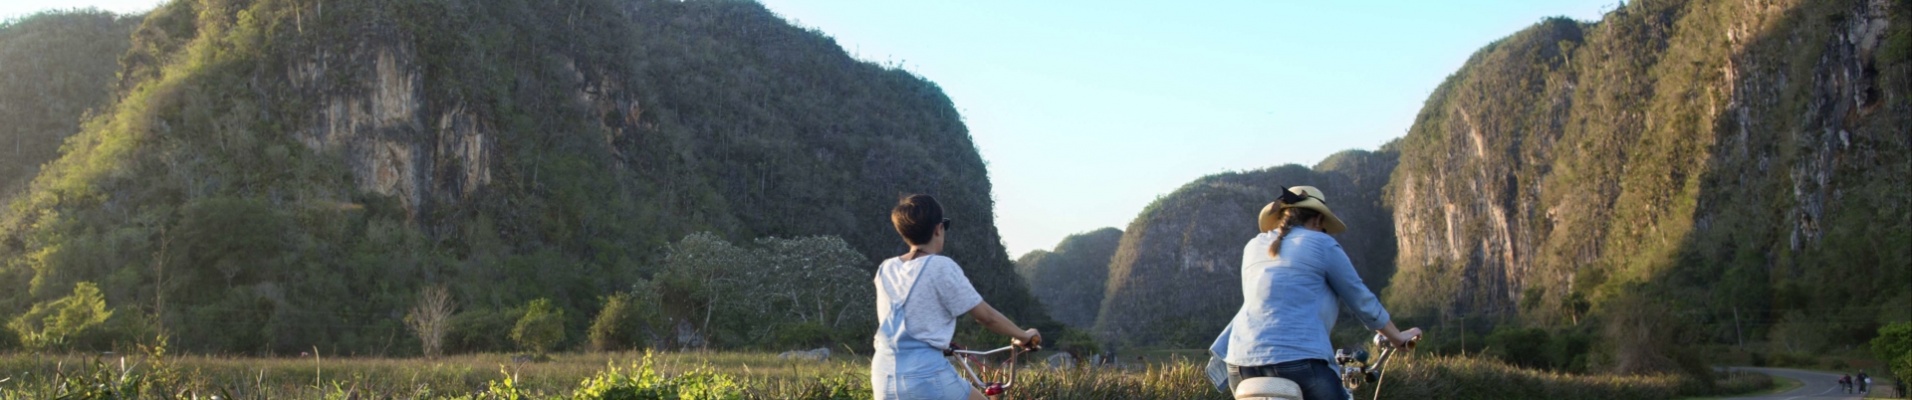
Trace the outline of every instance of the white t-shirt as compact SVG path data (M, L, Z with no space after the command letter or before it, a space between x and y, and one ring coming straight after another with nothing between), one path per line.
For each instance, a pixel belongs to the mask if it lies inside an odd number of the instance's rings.
M892 291L899 296L907 296L907 302L903 307L907 334L914 339L925 342L937 348L948 348L957 322L957 318L984 301L953 259L940 255L918 256L907 263L893 257L880 264L879 272L873 280L876 287L876 305L879 321L888 319L892 302L888 292ZM912 292L910 286L913 280L916 286Z

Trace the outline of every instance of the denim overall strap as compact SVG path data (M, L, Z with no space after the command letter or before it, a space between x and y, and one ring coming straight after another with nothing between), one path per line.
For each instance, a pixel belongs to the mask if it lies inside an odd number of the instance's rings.
M884 285L879 285L891 302L888 318L880 322L874 343L875 355L873 359L873 372L881 373L885 371L902 375L950 368L948 361L943 355L942 350L909 336L904 307L910 299L924 272L920 271L899 296L895 288ZM909 262L898 263L896 268L880 270L879 275L895 275ZM925 269L932 254L912 261L919 262ZM888 279L882 279L883 283L893 281Z

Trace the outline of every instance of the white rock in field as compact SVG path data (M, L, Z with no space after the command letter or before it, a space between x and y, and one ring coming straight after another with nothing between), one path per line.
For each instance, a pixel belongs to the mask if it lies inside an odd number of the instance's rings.
M778 359L793 360L821 361L830 357L830 350L826 347L820 347L809 350L795 350L782 353L778 355Z
M1058 353L1047 357L1046 362L1049 368L1065 368L1074 366L1077 363L1075 357L1068 353Z

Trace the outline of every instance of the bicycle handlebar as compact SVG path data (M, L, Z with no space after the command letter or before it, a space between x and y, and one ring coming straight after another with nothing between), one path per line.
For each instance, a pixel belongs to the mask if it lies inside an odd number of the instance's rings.
M1027 346L1011 345L984 351L968 350L952 343L951 348L946 354L958 358L969 378L971 384L987 396L998 396L1014 386L1017 368L1017 358L1025 353L1039 351L1042 347L1038 344ZM971 366L971 358L998 354L1005 352L1010 352L1008 382L983 382L980 377Z

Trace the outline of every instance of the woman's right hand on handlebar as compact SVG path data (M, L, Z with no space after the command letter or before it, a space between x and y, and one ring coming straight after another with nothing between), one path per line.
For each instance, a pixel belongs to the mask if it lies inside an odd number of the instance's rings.
M1393 347L1411 349L1418 341L1423 332L1420 328L1417 327L1399 331L1397 335L1391 335L1387 339Z

